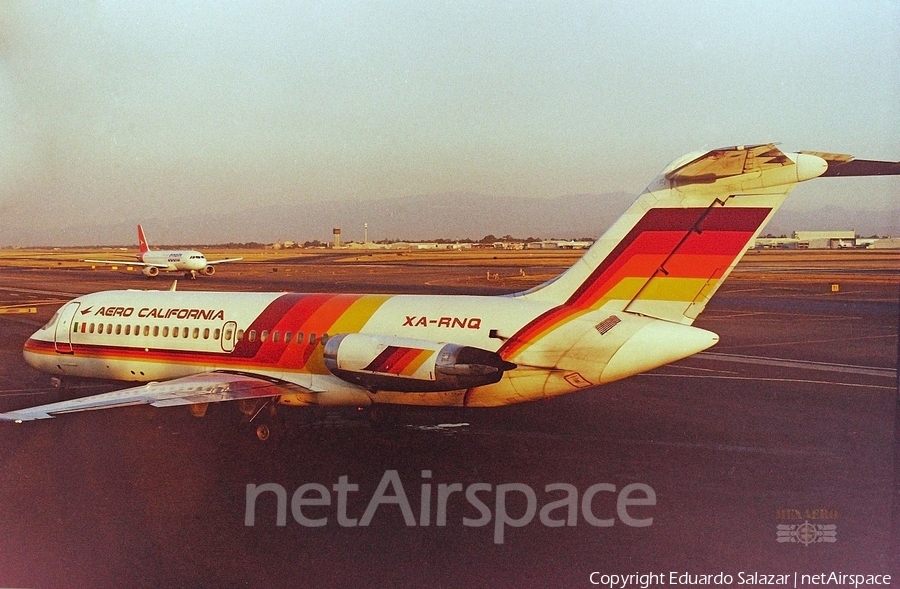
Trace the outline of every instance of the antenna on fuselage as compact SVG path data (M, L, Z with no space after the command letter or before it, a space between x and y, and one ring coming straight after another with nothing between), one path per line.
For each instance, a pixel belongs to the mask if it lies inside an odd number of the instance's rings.
M177 279L173 281L173 282L169 289L169 291L176 291L177 283Z

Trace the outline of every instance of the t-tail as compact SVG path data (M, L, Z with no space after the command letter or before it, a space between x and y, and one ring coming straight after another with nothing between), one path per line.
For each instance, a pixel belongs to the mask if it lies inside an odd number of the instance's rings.
M503 359L521 366L552 371L542 388L545 396L564 391L567 385L581 387L617 380L692 355L715 344L719 337L692 324L797 183L822 176L900 174L900 163L857 160L845 155L808 152L784 153L773 144L723 148L684 156L669 164L586 254L560 277L516 296L526 300L544 303L548 308L515 333L506 335L498 352ZM526 398L524 385L502 393L510 401ZM481 390L471 391L467 400L472 404L490 404Z
M723 148L684 156L666 167L629 208L576 264L558 278L523 294L523 298L551 302L576 314L601 308L638 314L677 323L690 325L705 308L710 299L784 201L787 195L798 183L822 176L883 175L900 173L900 163L856 160L850 156L812 152L784 153L772 144Z

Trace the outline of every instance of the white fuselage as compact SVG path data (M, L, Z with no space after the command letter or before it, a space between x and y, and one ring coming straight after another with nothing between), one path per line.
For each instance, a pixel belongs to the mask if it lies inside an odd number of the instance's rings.
M193 272L199 272L204 270L208 265L206 258L201 252L194 250L150 250L139 255L139 259L142 263L157 267L161 270L168 271Z
M165 380L212 371L234 371L262 375L295 384L319 393L316 399L282 399L283 403L360 404L367 402L436 405L501 405L557 395L622 378L700 351L715 343L716 335L702 329L617 312L615 327L601 334L596 325L612 315L603 309L580 315L503 359L518 365L496 383L464 390L429 393L374 391L343 381L324 367L323 346L334 335L355 333L370 334L403 342L411 340L452 343L503 354L503 347L531 320L550 309L550 304L511 297L182 292L162 291L110 291L81 296L62 307L53 320L27 340L23 354L30 365L52 374L137 381Z

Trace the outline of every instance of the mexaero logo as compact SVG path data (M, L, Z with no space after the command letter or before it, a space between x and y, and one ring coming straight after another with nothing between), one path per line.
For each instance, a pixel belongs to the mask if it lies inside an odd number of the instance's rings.
M140 318L209 320L224 320L224 310L220 309L199 309L193 308L189 309L171 308L145 308L137 310L136 316ZM93 316L116 317L120 317L127 318L135 315L135 307L104 307L98 309ZM89 312L90 308L85 310Z

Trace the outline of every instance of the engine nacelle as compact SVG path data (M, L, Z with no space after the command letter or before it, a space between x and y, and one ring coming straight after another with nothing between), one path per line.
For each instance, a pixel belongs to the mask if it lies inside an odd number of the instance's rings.
M148 277L157 277L160 271L158 267L152 266L147 266L141 269L142 274Z
M207 276L211 276L215 274L215 267L211 265L207 265L202 271L203 274Z
M340 334L329 338L324 350L324 363L333 374L346 381L374 390L409 392L436 392L457 390L496 383L502 378L504 371L513 369L517 365L505 361L495 352L473 347L408 338L361 334Z

